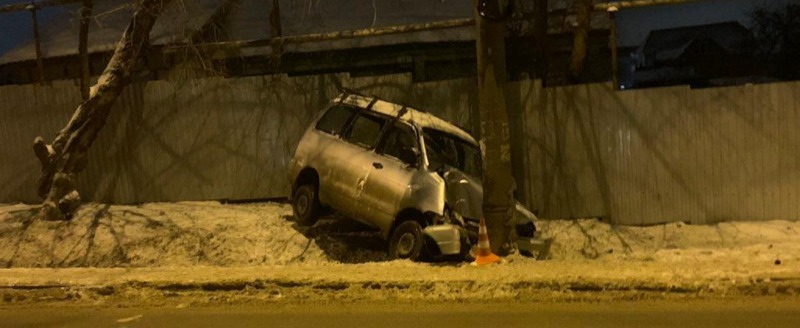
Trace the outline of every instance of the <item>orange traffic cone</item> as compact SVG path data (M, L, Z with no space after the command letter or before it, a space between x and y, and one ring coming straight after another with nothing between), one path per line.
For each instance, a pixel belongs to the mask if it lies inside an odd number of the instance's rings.
M489 238L484 218L480 218L480 223L478 237L477 249L475 257L475 260L471 263L472 265L481 266L500 262L501 258L493 253L490 248Z

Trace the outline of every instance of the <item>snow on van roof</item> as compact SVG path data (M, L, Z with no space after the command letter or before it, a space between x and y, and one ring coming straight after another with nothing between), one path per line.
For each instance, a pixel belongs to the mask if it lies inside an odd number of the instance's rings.
M438 117L418 109L390 102L376 97L372 97L353 94L342 94L333 99L334 102L342 102L353 105L360 108L366 109L371 102L375 101L370 110L383 114L391 116L397 116L402 108L406 107L407 111L400 117L401 119L415 124L423 128L430 128L448 133L464 140L472 144L477 147L478 144L474 137L461 128ZM342 100L343 96L348 98Z

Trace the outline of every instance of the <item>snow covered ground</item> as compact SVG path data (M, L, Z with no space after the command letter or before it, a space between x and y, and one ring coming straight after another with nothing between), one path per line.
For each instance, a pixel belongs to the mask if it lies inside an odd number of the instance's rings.
M513 254L501 265L479 268L463 263L419 263L386 260L384 242L368 227L345 220L321 220L314 228L297 228L291 220L291 207L277 203L228 205L213 202L195 202L114 206L86 204L71 222L45 222L32 219L35 207L27 205L0 205L0 267L0 287L24 289L34 287L89 289L110 285L113 291L148 288L164 298L167 293L217 290L238 292L235 297L249 297L247 291L264 299L286 298L303 299L326 297L350 299L449 299L551 297L561 298L583 292L624 293L628 292L712 294L800 295L800 223L787 221L739 222L699 226L676 223L647 227L614 227L594 219L539 222L539 229L544 236L553 238L550 259L543 262Z
M209 265L214 266L269 265L328 261L318 246L292 227L292 222L285 219L291 215L290 206L271 203L248 205L222 205L216 202L182 202L178 203L158 203L130 206L85 204L70 222L50 222L33 219L36 207L28 205L13 205L0 207L0 267L128 267Z

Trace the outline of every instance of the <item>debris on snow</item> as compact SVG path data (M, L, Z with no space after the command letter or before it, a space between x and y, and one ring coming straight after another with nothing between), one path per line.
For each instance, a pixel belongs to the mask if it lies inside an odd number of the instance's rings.
M131 317L119 319L118 318L117 323L121 324L134 322L137 321L143 317L143 315L137 315Z

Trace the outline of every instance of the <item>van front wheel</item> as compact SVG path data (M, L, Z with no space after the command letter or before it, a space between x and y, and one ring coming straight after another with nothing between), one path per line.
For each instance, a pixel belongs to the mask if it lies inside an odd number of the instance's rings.
M412 220L403 222L395 229L391 237L389 247L389 257L392 259L409 259L413 261L421 260L424 244L424 238L422 228L418 222Z

